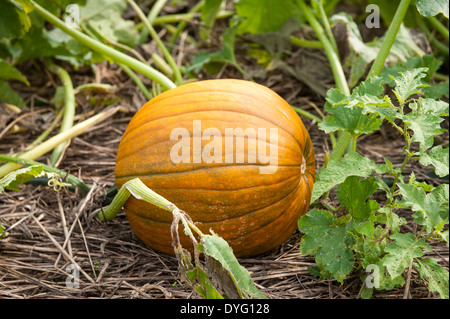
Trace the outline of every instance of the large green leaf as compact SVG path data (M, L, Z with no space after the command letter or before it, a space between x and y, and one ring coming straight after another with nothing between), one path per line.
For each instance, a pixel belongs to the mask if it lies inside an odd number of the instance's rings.
M448 220L448 204L449 200L448 189L448 183L435 188L428 194L426 194L423 188L415 185L403 184L398 184L399 192L402 198L399 204L409 207L416 213L413 214L414 220L417 224L425 226L428 233L430 233L447 218Z
M358 221L369 217L370 213L378 209L379 205L373 200L367 201L367 199L375 193L375 191L379 189L379 185L373 177L362 180L357 176L349 176L345 181L337 187L337 198L343 206L347 207L350 214L354 219Z
M305 234L302 238L300 249L303 254L309 254L314 255L319 269L330 275L342 283L346 276L352 271L354 264L354 255L351 248L354 243L354 239L345 225L339 225L336 217L331 215L328 211L315 209L310 211L305 215L300 218L298 222L299 230Z
M417 265L422 279L427 279L428 283L429 291L434 292L439 292L441 299L449 299L449 272L437 263L436 259L432 258L426 258L424 259L417 259Z
M2 0L0 3L0 38L18 38L23 36L29 29L31 25L27 10L27 6L23 6L23 5L16 1L6 0Z
M383 258L382 263L387 269L392 279L393 279L403 274L404 270L409 267L413 259L425 255L421 248L430 249L432 248L426 243L424 238L416 239L412 233L403 233L401 234L394 234L389 237L394 241L385 248L387 255Z
M245 19L238 28L238 34L249 33L259 33L277 31L283 26L290 17L298 15L299 11L293 0L240 0L235 4L236 12L240 17Z
M444 148L440 145L433 148L427 153L423 154L420 158L420 163L425 166L430 165L434 166L436 175L443 177L449 175L449 148Z
M327 167L321 170L317 175L312 194L311 203L316 200L326 192L330 190L335 186L344 182L348 176L368 177L373 171L377 169L377 165L371 160L355 152L352 152L347 154L342 158L338 160L333 160L329 161Z
M266 298L256 287L247 270L239 264L231 248L225 240L211 231L212 235L204 235L202 239L202 245L204 253L218 261L227 272L233 280L240 296L244 298Z
M429 17L434 16L440 13L442 13L445 17L449 18L449 1L447 0L417 0L416 2L416 6L420 14L426 17Z

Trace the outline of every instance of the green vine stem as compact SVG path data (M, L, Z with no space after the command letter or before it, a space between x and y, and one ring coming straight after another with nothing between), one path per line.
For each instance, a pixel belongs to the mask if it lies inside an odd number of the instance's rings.
M107 118L111 116L115 113L120 110L121 107L116 107L100 113L74 126L68 130L60 133L52 137L41 144L32 149L21 154L21 158L29 160L33 160L47 153L53 149L59 144L83 133L89 128L103 121ZM15 163L8 163L0 167L0 178L22 166L22 165Z
M93 50L110 58L115 61L123 64L157 82L165 89L175 88L176 86L172 81L163 74L150 66L138 60L112 48L94 39L73 28L71 28L58 18L49 12L34 1L30 0L30 2L34 7L35 12L41 16L51 24L68 34L81 43Z
M149 100L152 98L152 94L149 92L147 88L138 76L127 66L123 64L119 63L118 64L118 65L135 83L144 95L147 100Z
M152 26L153 22L163 8L167 2L167 0L157 0L152 6L152 7L146 18L147 22ZM140 43L145 43L147 37L149 33L149 29L143 28L140 35L139 42Z
M178 219L182 220L183 224L187 225L199 235L204 237L204 235L190 219L186 218L184 213L174 204L169 201L149 188L138 178L135 178L124 183L111 203L107 208L98 212L97 217L102 221L111 221L119 213L131 194L136 198L150 203L160 208L171 212Z
M186 21L183 21L179 22L176 28L169 41L172 44L174 44L176 40L188 24L188 22ZM199 12L203 7L205 3L205 0L201 0L190 9L188 13L190 13L190 14Z
M392 46L394 42L400 27L404 19L406 13L409 7L411 0L401 0L393 19L385 35L382 45L372 66L369 72L369 76L372 75L378 76L381 72Z
M430 17L429 16L429 21L438 32L448 41L449 41L449 30L434 16Z
M84 195L88 194L90 187L84 183L84 182L73 175L66 172L39 162L26 159L17 157L0 154L0 161L4 161L11 162L23 165L31 166L32 165L41 165L46 172L58 174L62 179L66 179L68 182L77 187L81 190Z
M63 116L60 129L60 132L64 132L68 130L73 126L75 114L75 98L73 86L70 76L67 71L63 68L55 64L51 63L48 66L49 70L54 73L59 77L61 82L64 89L64 95ZM60 158L68 141L65 141L55 147L50 157L51 166L55 166Z
M323 45L322 44L320 41L308 40L302 39L291 35L289 39L291 44L296 45L302 47L308 48L323 49Z
M155 41L162 52L167 61L171 67L175 76L176 81L179 86L183 83L183 79L180 70L172 56L160 38L155 30L149 22L147 18L137 4L132 0L127 0L127 1L142 21L149 32L154 41Z
M317 37L322 44L330 64L337 88L346 96L350 95L350 90L339 58L322 27L303 0L297 0L298 5L313 29ZM342 156L349 147L352 137L348 132L341 132L330 156L330 160L336 160L342 157Z

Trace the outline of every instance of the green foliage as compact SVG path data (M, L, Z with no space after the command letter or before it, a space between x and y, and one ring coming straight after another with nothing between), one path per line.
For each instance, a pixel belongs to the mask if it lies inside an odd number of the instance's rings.
M420 14L421 14L426 17L429 17L434 16L440 13L442 13L448 20L449 16L449 1L447 0L417 0L416 2L416 6Z
M238 29L238 34L249 33L255 34L274 31L278 31L292 16L297 17L299 16L299 10L293 0L287 0L283 1L275 0L240 0L235 5L237 15L245 20L240 25Z
M330 115L318 126L326 132L339 130L349 132L354 138L373 131L385 121L394 126L405 140L404 161L398 168L386 157L385 164L378 164L356 152L347 153L342 159L329 161L326 167L319 171L313 190L312 203L337 186L336 194L341 206L334 210L342 213L338 219L330 211L313 209L299 220L299 229L303 234L300 252L314 255L317 263L314 273L323 278L334 278L340 282L355 269L364 269L375 266L378 270L376 287L363 287L361 296L368 299L375 289L390 289L403 286L405 282L403 274L414 264L420 272L420 277L428 280L430 291L438 292L442 298L448 298L448 271L438 265L434 259L423 259L424 251L431 249L426 240L443 241L448 245L448 232L445 228L449 221L449 183L436 186L417 181L413 171L408 178L402 174L410 160L432 168L437 176L444 178L449 175L448 148L435 144L435 137L447 131L441 127L442 120L449 115L449 103L420 97L429 68L403 68L395 75L388 69L396 104L383 94L383 77L371 77L353 89L349 97L334 89L328 90L327 106ZM410 210L417 229L414 233L401 231L406 220L398 215L399 210ZM383 205L372 199L376 192L387 197ZM378 174L391 175L394 182L389 186Z
M25 168L19 169L3 177L0 181L0 193L3 194L5 193L5 189L7 189L15 191L19 191L18 185L28 182L31 178L36 177L43 175L43 166L39 165L34 165Z

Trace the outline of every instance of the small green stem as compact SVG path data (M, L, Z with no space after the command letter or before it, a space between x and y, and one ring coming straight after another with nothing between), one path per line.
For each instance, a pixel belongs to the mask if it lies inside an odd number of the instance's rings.
M132 0L127 0L127 1L135 11L146 27L154 41L156 42L173 71L178 85L180 85L183 83L183 79L180 70L172 56L160 38L155 30L149 22L142 11L136 3Z
M450 54L448 46L442 43L431 34L431 32L421 16L417 11L416 14L416 21L419 26L425 34L428 40L431 44L433 46L438 49L441 53L447 56Z
M337 56L339 54L338 51L337 44L333 35L329 21L324 8L323 5L323 1L321 0L317 2L313 0L313 4L317 3L319 14L319 16L321 20L329 40Z
M321 123L323 120L315 115L309 112L298 107L293 106L291 105L292 108L299 114L309 119L316 121L317 123Z
M188 24L188 22L186 21L183 21L179 22L176 28L169 41L172 44L174 44L176 40ZM205 3L205 0L201 0L196 4L189 10L189 13L195 13L200 11L203 7Z
M344 94L347 96L350 95L350 91L340 60L333 47L320 24L317 20L312 13L310 9L304 2L304 0L297 0L298 3L301 10L310 24L319 40L322 44L330 64L337 88Z
M163 88L168 89L175 88L176 86L173 82L160 72L154 69L148 65L131 57L108 46L80 32L74 28L69 27L62 21L34 1L30 0L34 7L34 11L53 25L71 36L75 39L93 50L106 56L117 62L121 63L142 74L160 84Z
M337 88L346 96L350 95L350 90L339 58L333 47L320 24L311 12L308 6L307 7L303 0L297 0L299 6L315 33L319 40L322 44L330 64ZM338 140L330 155L330 160L336 160L342 157L342 156L348 148L352 138L350 134L344 131L345 132L340 133Z
M449 30L434 16L428 18L429 21L438 32L448 41L449 41Z
M103 121L107 118L111 116L118 111L121 107L116 107L103 112L96 115L82 122L77 124L68 130L58 134L49 139L32 149L19 155L24 159L33 160L47 153L53 149L59 144L83 133L89 128ZM23 165L12 163L8 163L0 167L0 178L22 166Z
M309 48L322 49L323 47L322 43L320 41L308 40L302 39L294 36L290 36L290 43L301 47Z
M400 27L404 19L406 13L409 7L411 0L401 0L393 19L386 33L381 47L378 54L369 72L369 76L372 75L378 76L381 72L394 42Z
M70 76L64 68L52 63L48 65L49 70L56 74L60 79L62 83L64 90L64 106L63 117L60 129L60 132L64 132L68 130L73 126L75 114L75 97L74 93L73 86ZM65 141L55 147L51 155L50 160L51 165L54 167L60 158L63 151L68 142L69 141Z
M17 157L0 154L0 161L6 161L28 166L35 165L42 165L44 170L44 171L58 174L62 178L67 178L68 182L77 187L85 194L89 193L90 187L84 183L84 182L73 175L66 172L44 164L42 163Z
M153 5L151 10L146 18L147 22L152 26L153 22L165 5L167 1L168 0L157 0ZM145 43L145 41L150 31L146 28L144 28L141 33L140 36L139 43Z
M132 79L144 95L147 100L149 100L152 98L152 94L149 92L147 88L135 73L127 66L123 64L119 63L118 62L119 67L121 67L124 72Z

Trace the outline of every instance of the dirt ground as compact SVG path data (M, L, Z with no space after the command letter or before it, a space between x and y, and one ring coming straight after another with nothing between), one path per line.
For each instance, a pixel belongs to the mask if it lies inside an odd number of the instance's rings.
M107 83L115 86L114 94L81 93L76 96L77 104L76 121L81 121L106 108L121 105L127 111L116 113L113 117L94 127L84 134L72 139L59 166L93 186L92 191L85 197L78 191L64 189L56 193L47 186L21 185L21 192L8 192L0 197L0 224L9 229L9 237L0 240L0 298L109 298L113 299L148 298L198 298L191 288L180 281L176 258L157 253L142 244L133 233L123 211L112 222L100 223L94 213L100 207L107 189L114 184L115 155L121 137L134 113L146 100L130 78L114 65L105 62L98 65L95 71L85 66L77 70L66 64L62 64L69 70L75 86L93 82ZM315 265L313 257L301 254L299 250L301 235L297 230L282 246L267 254L250 259L240 259L241 264L250 272L258 288L270 298L282 299L289 298L341 299L358 298L361 290L361 273L353 273L341 284L334 280L318 280L309 273L308 267ZM325 90L330 87L333 81L324 56L316 49L292 48L285 60L286 64L301 67L300 77L278 69L267 72L260 77L255 75L263 68L245 54L245 47L236 47L238 61L247 72L253 70L254 80L271 88L293 105L317 114L316 107L322 109L324 100L319 90L313 90L302 74L315 78L317 85ZM7 134L0 139L0 154L12 154L22 150L40 134L53 120L52 99L59 81L46 70L41 60L33 60L20 67L30 82L30 87L14 82L15 87L32 107L23 112L29 114L17 124L27 130L14 134ZM402 142L390 127L383 127L380 133L369 135L359 140L358 151L381 163L386 155L395 165L401 163ZM440 296L428 292L427 282L420 278L413 266L410 281L404 288L375 292L373 298L437 298ZM317 169L322 166L324 155L330 148L328 136L319 130L316 122L302 118L310 133L317 157ZM446 245L431 243L433 249L425 253L425 257L434 257L443 268L449 269L449 251ZM184 44L174 48L174 56L186 66L198 49ZM233 66L226 66L217 74L199 73L199 79L214 78L244 78ZM71 273L67 266L75 263L81 268L79 288L66 285L66 280ZM416 176L430 183L440 183L419 170ZM8 123L17 116L9 114L1 105L3 119ZM147 58L149 49L141 48L139 52ZM196 34L195 28L189 27L186 32ZM36 160L47 162L47 155ZM144 83L150 87L151 82L143 78ZM412 220L408 212L403 217ZM330 200L335 200L332 192Z

